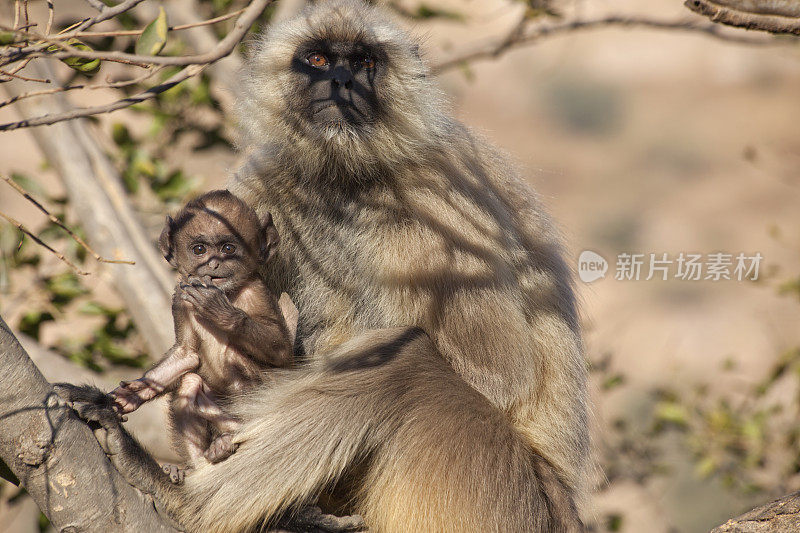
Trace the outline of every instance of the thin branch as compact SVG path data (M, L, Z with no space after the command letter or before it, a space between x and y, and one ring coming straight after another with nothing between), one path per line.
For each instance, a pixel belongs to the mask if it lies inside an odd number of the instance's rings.
M207 66L230 54L245 36L250 27L273 0L254 0L242 13L236 21L232 30L210 51L201 55L178 58L164 58L145 56L132 56L141 57L156 64L164 64L153 60L168 59L182 60L173 64L184 64L188 66L158 85L140 93L105 105L73 109L65 112L50 114L0 125L0 131L11 131L19 128L53 124L61 121L116 111L150 99L167 90L179 83L202 72ZM58 54L45 54L52 57L58 57ZM64 52L69 56L73 52ZM129 53L122 56L131 56Z
M95 90L99 89L122 88L140 83L152 77L157 73L162 71L165 67L157 67L150 70L142 76L128 80L92 85L78 84L19 94L4 101L0 101L0 108L7 106L21 100L34 97L70 91L78 89Z
M24 127L47 125L66 120L111 112L128 107L146 101L171 88L181 82L198 74L204 70L207 65L189 65L162 83L143 92L106 105L90 107L76 108L62 113L48 114L38 117L0 125L0 131L9 131Z
M62 32L61 37L66 40L75 36L73 35L99 23L114 17L131 9L145 0L126 0L113 7L104 6L100 13L94 17L85 19L71 26L72 31L68 32ZM6 53L0 54L0 56L7 56L13 58L10 60L6 59L0 64L7 64L19 60L19 56L26 56L35 57L31 54L42 51L49 44L56 44L40 37L44 44L40 44L28 47L24 47L11 52L10 54ZM18 13L15 9L15 21L12 30L18 28Z
M191 24L179 25L168 27L168 31L179 31L196 27L215 24L235 17L243 13L245 9L240 10L214 18ZM144 30L126 30L99 32L85 31L77 33L77 37L110 37L133 36L137 36L142 34ZM48 35L49 38L55 38L59 36Z
M706 0L685 0L684 5L690 10L710 18L714 22L747 29L763 31L778 34L787 34L800 35L800 19L798 15L798 6L796 1L788 2L761 2L765 4L760 11L751 11L746 8L756 9L760 3L742 2L743 7L737 9L736 2L729 1L725 2Z
M6 214L0 211L0 217L3 218L13 225L20 231L31 238L36 243L46 249L71 268L79 275L89 275L89 272L85 272L81 270L61 253L56 250L44 242L30 230L18 221Z
M105 52L90 52L76 49L60 41L51 43L56 44L64 51L52 53L41 52L41 47L30 47L20 49L11 53L5 63L15 62L23 57L50 57L58 59L76 57L78 58L136 62L146 64L151 64L175 66L182 66L202 64L209 64L229 54L244 37L246 33L263 11L274 0L254 0L244 11L235 24L233 30L226 35L213 49L205 53L191 56L151 56L125 53L117 51ZM53 41L44 36L37 36L41 40L47 42ZM62 37L71 37L78 32L73 31ZM7 31L15 31L11 28ZM38 50L33 52L31 48Z
M99 0L86 0L86 2L91 5L90 6L94 8L100 12L104 11L107 7L104 3Z
M130 10L145 0L126 0L113 7L103 6L100 13L94 17L85 20L77 26L75 30L71 33L66 35L67 38L74 36L73 33L77 33L97 24Z
M22 187L7 176L1 176L5 181L21 195L31 203L41 212L47 216L50 221L61 228L76 242L94 257L99 262L115 264L125 264L134 265L135 261L125 260L112 260L103 258L96 252L81 238L56 217L49 212L42 204L35 199Z
M31 59L27 59L23 61L18 65L11 70L7 72L10 74L8 75L15 74L24 68L30 63ZM4 80L7 81L9 80Z
M776 40L744 37L723 32L720 27L714 24L699 24L686 20L659 20L635 17L613 15L594 19L578 20L538 27L517 37L510 40L506 37L498 42L493 42L443 61L433 66L431 70L435 75L473 61L497 58L509 50L533 43L541 39L575 31L588 30L613 26L631 28L637 27L692 32L704 35L724 41L752 45L781 45L786 43Z
M23 56L28 60L41 57L51 57L60 59L74 57L78 57L84 52L68 43L63 36L58 36L54 38L2 25L0 25L0 30L9 31L27 40L39 41L45 43L19 49L7 55L6 59L0 61L0 65L10 64L20 60ZM126 58L110 57L104 60L144 67L148 66L153 62L145 61L137 61ZM24 53L25 50L41 50L44 45L54 46L62 50L62 52L34 52ZM151 56L140 56L148 58Z
M53 0L47 0L48 16L48 20L46 25L45 34L49 35L52 29L54 18L55 12L54 7Z
M15 73L22 69L14 69L16 70L8 71L0 70L0 77L16 78L25 81L44 83L51 83L51 81L46 79L28 77Z

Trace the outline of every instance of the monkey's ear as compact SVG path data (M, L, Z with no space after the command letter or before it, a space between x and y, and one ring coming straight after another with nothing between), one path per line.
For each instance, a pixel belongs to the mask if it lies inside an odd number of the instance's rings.
M267 262L274 254L280 239L278 232L273 222L271 213L267 213L262 220L261 226L263 234L263 245L260 251L260 258L262 262Z
M162 254L167 261L174 267L175 263L174 253L172 243L172 239L175 227L175 221L168 215L166 218L165 225L159 237L159 247Z

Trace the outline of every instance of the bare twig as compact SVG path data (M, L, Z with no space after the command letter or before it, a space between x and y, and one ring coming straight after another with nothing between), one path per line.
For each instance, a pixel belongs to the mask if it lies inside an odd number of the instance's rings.
M787 34L800 35L800 7L796 1L792 0L777 1L751 0L744 2L732 0L687 0L683 3L687 8L695 12L708 17L715 22L751 30L758 30L778 34Z
M126 0L112 7L103 6L99 14L92 18L87 19L77 25L74 31L66 35L67 38L74 37L74 34L84 30L87 28L114 17L130 10L145 0Z
M20 5L19 0L15 0L14 9L14 18L13 27L16 28L19 26L20 10Z
M0 70L0 77L16 78L25 81L44 83L51 83L51 81L46 79L29 77L24 76L16 73L21 69L15 69L17 70L8 71Z
M254 0L242 13L227 36L219 41L213 49L202 55L167 58L144 56L138 56L130 54L115 55L111 53L115 59L135 57L140 57L154 64L180 64L188 66L158 85L140 93L105 105L73 109L62 113L50 114L0 125L0 131L10 131L18 128L52 124L60 121L115 111L150 99L183 81L200 73L204 68L231 53L235 47L244 37L249 28L273 0ZM54 54L43 54L52 57L59 57L59 53ZM74 52L62 52L69 58ZM76 51L75 55L82 55L82 51ZM159 60L171 60L165 62Z
M18 65L11 70L9 72L8 70L10 76L10 74L15 74L24 68L30 63L31 59L27 59L23 61Z
M81 270L61 253L56 250L44 242L30 230L18 221L6 214L0 211L0 217L6 220L13 225L20 231L31 238L36 243L46 249L71 268L79 275L88 275L89 273Z
M211 50L205 53L191 56L151 56L125 53L117 51L101 52L79 50L66 44L62 41L54 41L45 36L28 34L43 41L58 45L64 51L51 53L41 51L41 47L28 47L12 51L4 62L9 63L17 61L25 57L52 57L57 59L72 58L95 59L115 61L126 61L135 63L180 66L204 64L209 64L229 54L244 37L247 31L264 10L274 0L253 0L237 20L232 30ZM72 37L79 32L73 31L61 37ZM7 31L13 31L12 27Z
M200 73L205 69L207 65L189 65L162 83L143 92L105 105L72 109L66 112L47 115L0 125L0 131L9 131L24 127L47 125L66 120L111 112L128 107L146 101L171 88L179 83Z
M52 0L47 0L48 16L48 20L46 25L45 34L49 35L52 29L54 18L55 12L53 2Z
M235 17L244 12L245 8L240 10L214 18L191 24L177 25L168 27L168 31L179 31L196 27L215 24ZM77 37L110 37L133 36L137 36L142 34L144 30L121 30L119 31L113 31L99 32L85 31L77 33ZM48 35L49 38L54 38L58 36Z
M51 89L31 92L21 94L0 102L0 108L21 100L28 98L80 89L92 90L114 88L122 88L128 86L137 84L151 77L161 70L161 68L156 68L142 76L129 80L92 85L79 84L75 85L59 87Z
M99 0L86 0L87 3L94 8L100 12L101 12L106 9L107 6L102 2Z
M511 38L506 37L497 42L489 43L441 62L432 67L432 73L437 74L465 64L479 60L497 58L511 49L531 44L541 39L571 32L609 27L646 28L692 32L729 42L753 45L780 45L785 43L770 39L752 38L726 33L718 26L713 24L700 24L686 20L660 20L636 17L613 15L594 19L569 21L556 24L540 26Z
M1 176L5 181L21 195L31 203L41 212L47 216L50 221L61 228L76 242L94 257L97 261L105 263L134 265L135 261L125 260L112 260L103 258L97 253L81 238L56 217L49 212L42 204L35 199L22 187L7 176Z
M117 88L122 88L140 83L152 77L166 67L157 67L151 69L143 75L129 80L92 85L80 84L58 87L51 89L30 92L17 95L4 101L0 101L0 108L24 99L34 97L65 92L80 89L91 90Z
M51 52L39 51L24 53L25 50L42 50L43 45L40 44L12 51L6 58L0 61L0 66L10 64L20 60L23 56L28 60L41 57L52 57L60 59L78 57L85 52L71 45L61 36L54 38L2 25L0 25L0 30L9 31L27 40L41 41L45 45L54 46L62 50L62 52ZM135 60L123 57L109 57L104 60L144 67L148 66L153 62ZM138 56L145 58L153 58L157 56ZM124 54L131 56L133 54Z

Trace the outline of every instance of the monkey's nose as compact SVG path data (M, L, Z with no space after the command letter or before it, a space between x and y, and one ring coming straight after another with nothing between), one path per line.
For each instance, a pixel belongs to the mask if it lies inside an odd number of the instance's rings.
M352 85L353 77L349 70L345 68L340 66L335 68L332 73L333 74L332 83L335 88L338 88L342 86L347 89L351 89Z
M215 258L211 258L206 265L210 268L216 270L220 264L219 260Z

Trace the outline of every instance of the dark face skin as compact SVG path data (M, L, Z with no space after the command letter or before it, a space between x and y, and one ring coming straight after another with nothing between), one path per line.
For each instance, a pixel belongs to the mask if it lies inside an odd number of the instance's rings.
M359 43L319 41L299 48L294 61L294 68L306 78L305 94L308 105L306 112L311 123L321 126L335 126L340 125L358 126L374 122L379 118L379 104L376 94L376 85L385 66L385 62L380 51Z

